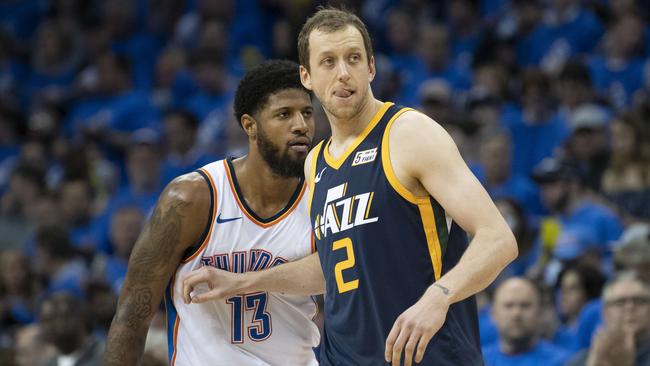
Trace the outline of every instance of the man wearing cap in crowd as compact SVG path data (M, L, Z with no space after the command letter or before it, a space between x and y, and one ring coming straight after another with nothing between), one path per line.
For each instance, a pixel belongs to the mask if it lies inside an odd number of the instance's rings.
M540 236L541 242L545 249L546 257L543 261L548 260L564 227L571 226L579 226L591 231L597 244L602 246L603 252L608 252L607 244L619 239L622 229L622 225L615 213L605 206L593 200L584 186L583 176L579 167L569 162L553 158L547 158L535 167L532 177L540 186L542 202L550 214L541 220L540 229ZM545 266L545 262L540 264Z
M584 179L587 187L595 191L599 190L602 176L608 165L610 152L609 151L608 135L610 116L608 112L602 107L592 104L578 106L569 118L570 127L572 132L568 141L567 148L568 155L584 170Z

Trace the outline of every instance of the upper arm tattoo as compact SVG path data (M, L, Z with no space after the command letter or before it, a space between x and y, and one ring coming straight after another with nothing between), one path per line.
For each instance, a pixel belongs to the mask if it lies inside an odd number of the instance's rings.
M132 270L131 279L141 283L164 280L168 277L167 269L177 247L181 236L182 220L184 217L182 210L187 207L190 203L177 201L170 204L163 214L161 206L156 208L143 234L136 244L128 265Z

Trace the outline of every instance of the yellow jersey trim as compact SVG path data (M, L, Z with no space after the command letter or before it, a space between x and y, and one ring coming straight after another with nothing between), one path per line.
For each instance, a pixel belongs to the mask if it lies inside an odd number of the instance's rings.
M437 229L433 208L430 202L425 203L419 203L418 206L420 213L430 256L434 273L434 277L436 281L441 277L442 263L442 252Z
M356 149L372 130L379 122L388 109L394 104L391 102L385 102L379 110L374 116L365 128L348 147L340 157L336 158L332 157L329 153L329 146L332 140L331 137L327 142L324 149L324 160L329 166L337 170L341 167L350 154Z
M406 188L397 178L393 169L390 158L390 152L389 133L393 123L404 112L414 110L410 108L403 108L395 114L387 124L382 140L381 156L384 173L389 183L396 192L407 201L418 206L421 218L434 273L435 280L439 279L441 275L442 265L442 251L439 239L434 212L430 200L429 196L417 196Z

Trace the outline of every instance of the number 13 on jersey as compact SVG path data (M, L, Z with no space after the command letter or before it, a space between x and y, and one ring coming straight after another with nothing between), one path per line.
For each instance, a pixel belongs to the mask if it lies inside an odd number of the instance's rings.
M245 314L251 311L252 314L251 325L247 327L247 334L250 339L256 342L262 341L268 338L271 334L272 323L271 322L271 316L266 310L268 296L266 292L262 292L240 296L235 296L225 300L231 307L231 343L240 344L244 342L244 323Z
M336 264L334 269L338 292L343 293L352 290L357 289L359 285L359 280L357 279L346 282L343 278L343 271L350 268L354 267L355 263L355 258L353 248L353 244L350 238L344 238L333 242L333 251L345 249L347 258L337 263Z

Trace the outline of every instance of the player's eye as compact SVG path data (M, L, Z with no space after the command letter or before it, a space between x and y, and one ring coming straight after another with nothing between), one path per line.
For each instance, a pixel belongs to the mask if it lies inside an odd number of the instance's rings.
M311 117L313 113L312 110L304 110L302 113L303 117L305 118L309 118Z
M334 62L332 58L326 58L322 60L321 63L322 64L325 66L331 66L335 63Z
M355 63L360 61L361 60L361 56L358 54L352 54L350 57L350 61Z
M286 112L281 112L277 115L279 119L284 119L289 117L289 113L285 111Z

